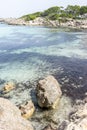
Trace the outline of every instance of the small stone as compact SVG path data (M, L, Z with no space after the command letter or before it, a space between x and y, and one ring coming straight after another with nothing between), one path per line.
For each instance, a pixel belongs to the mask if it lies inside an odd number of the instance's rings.
M33 114L35 110L35 108L33 102L31 100L29 101L24 104L19 106L19 108L21 111L21 115L25 118L27 119L31 117Z
M15 84L13 82L9 82L6 84L5 85L3 88L3 92L5 93L9 92L15 88Z

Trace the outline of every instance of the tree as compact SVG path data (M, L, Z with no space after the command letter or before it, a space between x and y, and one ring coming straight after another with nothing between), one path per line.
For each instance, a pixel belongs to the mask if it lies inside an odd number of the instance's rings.
M82 15L86 13L87 13L87 6L82 6L80 9L80 14Z
M53 15L49 15L49 19L52 20L58 20L59 16L58 14L51 14Z
M42 16L49 16L51 14L56 14L60 13L60 7L56 6L55 6L53 7L52 7L48 9L43 12Z
M69 16L73 18L77 18L75 17L79 16L80 12L80 6L76 5L74 6L70 5L69 4L65 10L67 14L67 16Z

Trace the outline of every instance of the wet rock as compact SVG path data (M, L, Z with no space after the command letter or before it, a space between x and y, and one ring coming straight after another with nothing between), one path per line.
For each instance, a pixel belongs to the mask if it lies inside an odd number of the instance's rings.
M49 125L47 126L42 130L57 130L59 129L55 129L51 127L53 126Z
M72 121L70 122L65 130L87 130L87 103L81 106L79 106L78 110L74 113L73 113L71 117Z
M59 102L60 98L62 94L60 86L56 79L52 76L51 75L45 78L46 79L41 80L38 82L36 90L38 102L39 106L43 108L43 107L48 108L55 108Z
M0 98L0 130L33 130L33 128L29 121L25 120L21 115L21 113L19 109L8 100L3 98Z
M64 121L59 125L58 130L65 130L67 126L69 123L70 122L66 120Z
M78 121L85 117L87 117L87 103L83 104L85 105L79 105L78 110L72 114L70 118L72 119L70 120L77 121Z
M31 100L29 101L24 104L19 106L19 108L21 111L21 115L25 118L27 119L31 117L33 114L35 110L35 108L33 102Z
M3 88L2 92L5 93L6 93L10 91L15 88L15 84L13 82L9 82L6 84L5 85Z
M80 122L77 123L71 122L67 127L65 130L87 130L87 118L82 119Z

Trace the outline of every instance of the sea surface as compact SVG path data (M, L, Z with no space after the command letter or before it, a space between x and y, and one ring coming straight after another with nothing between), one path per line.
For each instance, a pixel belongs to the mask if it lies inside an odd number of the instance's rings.
M59 122L61 122L68 119L69 114L72 110L73 106L71 105L77 100L82 100L85 96L86 91L87 93L87 30L80 30L64 28L65 29L59 28L52 28L37 26L17 26L9 25L2 23L0 25L0 85L1 87L7 82L13 81L17 83L17 86L15 90L11 91L11 92L1 96L8 98L17 105L21 104L27 100L32 99L36 107L36 111L34 115L31 120L32 123L36 130L40 130L50 123L50 122L57 125L58 127ZM49 110L42 110L37 104L37 102L35 94L35 89L37 81L45 77L50 74L52 74L59 81L63 94L62 98L61 99L59 107L54 111L53 110L47 111Z
M15 26L4 24L0 24L0 77L1 81L5 80L7 81L11 80L15 80L19 82L26 81L31 81L47 75L50 74L54 74L60 70L62 71L63 70L63 66L61 62L66 62L67 60L67 63L74 60L78 61L79 60L83 60L87 61L87 32L79 31L73 31L73 32L68 29L61 29L41 27L37 27L19 26Z

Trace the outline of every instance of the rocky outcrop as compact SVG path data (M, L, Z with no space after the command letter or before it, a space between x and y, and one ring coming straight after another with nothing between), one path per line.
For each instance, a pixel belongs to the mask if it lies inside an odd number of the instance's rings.
M28 101L24 104L19 106L19 108L21 111L21 115L25 118L27 119L31 117L33 114L35 110L35 108L33 103L30 99L30 101Z
M8 100L3 98L0 98L0 130L33 130L33 128L30 123L30 122L21 117L21 113L19 109Z
M79 107L77 111L73 114L71 116L71 120L73 121L70 122L65 130L87 130L87 102L86 104Z
M87 19L80 19L82 20L75 19L77 20L73 19L66 18L65 22L64 22L62 17L60 20L52 20L42 17L37 17L36 19L28 21L26 21L22 18L17 18L19 19L13 18L7 18L3 19L5 18L0 18L0 22L4 22L10 25L22 25L35 26L40 25L44 26L57 27L65 27L79 29L87 29Z
M55 108L59 102L60 98L62 94L59 83L57 81L54 77L50 75L51 76L46 77L45 79L41 80L38 82L36 90L37 94L37 98L39 106L43 108L43 107L48 108Z
M1 18L0 21L1 22L7 23L9 25L29 25L29 22L25 21L26 20L19 18L21 19L11 18Z
M64 27L68 27L80 29L87 29L87 19L81 20L67 19L67 22L62 22L61 21L60 26Z
M67 127L65 130L87 130L87 118L85 118L80 121L81 122L75 123L71 122Z

